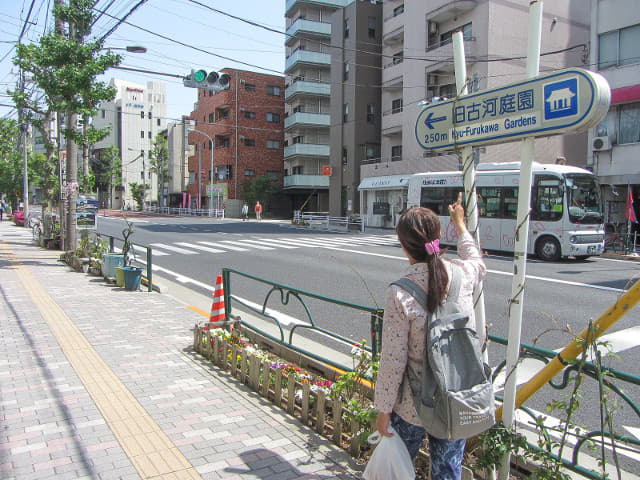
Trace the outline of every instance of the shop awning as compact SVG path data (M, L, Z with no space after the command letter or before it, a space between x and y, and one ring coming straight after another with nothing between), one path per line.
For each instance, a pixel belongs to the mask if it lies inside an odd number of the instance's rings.
M391 176L373 177L363 178L357 190L373 190L392 189L396 189L407 186L410 175L389 175Z

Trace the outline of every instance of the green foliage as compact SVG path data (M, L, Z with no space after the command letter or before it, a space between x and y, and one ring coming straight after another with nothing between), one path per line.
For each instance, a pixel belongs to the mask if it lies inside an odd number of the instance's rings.
M155 174L157 179L158 205L162 205L162 195L164 186L171 178L169 170L169 155L167 143L167 139L161 135L157 135L153 143L153 146L150 152L150 173Z
M113 187L118 187L122 185L122 162L118 148L113 146L109 146L98 151L95 159L92 165L92 170L95 175L95 184L103 191L108 192L111 200L109 204L113 205Z
M265 206L264 210L268 210L268 204L272 198L278 191L278 180L264 176L259 176L252 180L245 182L241 187L241 197L251 205L258 201L259 201Z
M130 186L132 196L136 204L136 210L140 211L143 207L144 196L145 192L149 187L149 185L145 184L129 183L129 188Z

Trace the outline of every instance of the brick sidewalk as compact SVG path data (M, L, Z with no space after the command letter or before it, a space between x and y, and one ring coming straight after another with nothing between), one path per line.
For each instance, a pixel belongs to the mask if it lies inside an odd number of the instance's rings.
M95 277L77 273L57 261L60 252L43 250L32 245L30 231L2 222L0 226L0 466L0 479L89 479L188 478L221 479L256 478L266 480L360 478L349 456L232 378L201 361L192 351L192 327L201 317L168 295L144 292L126 292Z

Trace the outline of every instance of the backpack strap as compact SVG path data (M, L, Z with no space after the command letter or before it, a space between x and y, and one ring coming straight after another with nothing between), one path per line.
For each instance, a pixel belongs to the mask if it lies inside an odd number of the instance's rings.
M391 283L391 285L395 285L401 288L413 296L419 304L423 306L426 311L427 302L427 295L423 288L414 281L405 276ZM452 277L450 284L449 293L445 301L446 302L450 298L454 300L458 298L461 285L461 273L459 268L455 264L451 264ZM429 312L429 316L431 316L433 312Z

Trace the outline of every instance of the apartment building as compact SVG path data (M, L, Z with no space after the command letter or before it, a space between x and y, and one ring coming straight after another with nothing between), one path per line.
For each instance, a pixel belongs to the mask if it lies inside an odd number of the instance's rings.
M285 71L286 75L285 108L284 191L289 197L292 210L328 211L333 215L345 215L359 212L359 196L357 190L360 180L360 163L380 156L380 91L382 20L382 2L354 0L287 0L285 13L287 30Z
M104 153L104 149L111 146L119 149L122 165L122 185L113 192L107 192L99 201L116 209L126 207L135 208L135 202L132 195L131 183L148 185L144 197L144 204L156 203L158 198L158 181L150 171L150 153L157 134L166 128L166 112L167 98L165 82L151 81L145 85L113 78L109 85L116 88L116 95L113 101L102 103L93 119L94 126L99 129L110 127L109 135L93 146L93 156L98 160Z
M406 181L408 175L418 172L456 170L461 167L456 152L431 153L423 150L415 139L415 122L425 103L456 96L452 41L452 33L462 30L467 69L468 88L471 92L492 88L526 78L526 52L529 9L528 2L512 0L388 0L383 3L383 59L381 100L382 113L380 158L361 164L361 212L372 226L393 226L406 204ZM564 0L544 3L540 73L571 67L587 67L589 60L589 9L582 0ZM553 163L561 156L571 165L585 166L587 161L587 134L573 134L536 140L536 162ZM520 155L520 143L514 143L474 148L478 162L504 162L518 160Z
M640 169L637 162L640 157L640 48L640 4L635 0L592 0L591 11L591 40L590 61L593 70L596 70L608 80L612 90L611 106L606 119L596 128L590 131L588 165L598 176L603 189L604 210L605 220L609 230L625 231L629 228L625 216L625 210L628 186L636 200L640 194ZM640 210L636 210L636 215L640 215Z
M219 72L230 76L229 89L219 91L199 87L197 103L189 116L191 124L188 128L188 144L195 146L192 155L188 157L187 171L188 175L187 189L191 207L209 208L211 200L215 209L224 205L230 215L240 215L242 186L246 182L265 175L278 181L278 186L282 186L283 170L283 147L284 101L285 79L280 76L233 69L224 69Z

